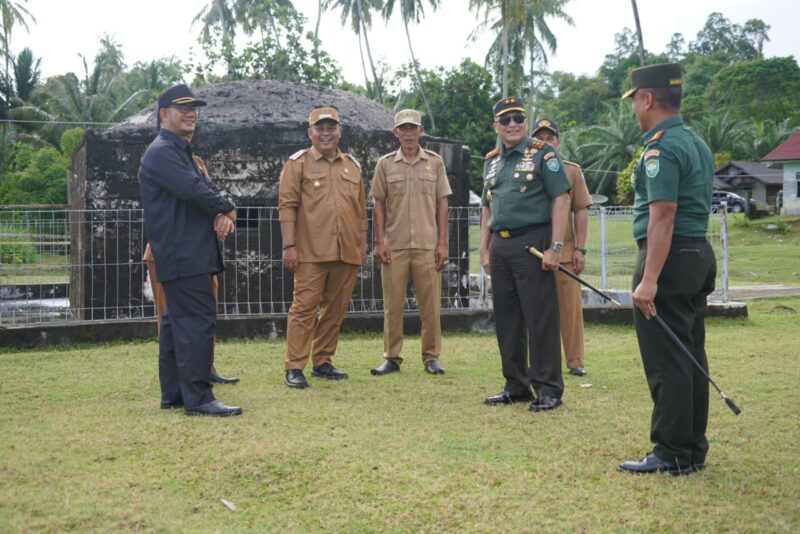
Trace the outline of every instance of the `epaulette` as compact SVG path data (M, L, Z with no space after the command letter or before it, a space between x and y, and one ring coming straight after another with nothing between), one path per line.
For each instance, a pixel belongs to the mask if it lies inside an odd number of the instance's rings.
M568 165L576 167L579 170L581 170L581 167L576 163L566 160L562 160L563 163Z
M541 150L546 144L548 144L543 141L533 138L529 141L528 146L528 148L533 148L539 150Z
M489 152L485 154L484 159L488 160L496 156L500 152L500 148L496 146L496 148Z
M390 158L394 158L398 152L400 150L398 150L387 153L379 158L379 161L385 159Z
M308 149L307 147L296 152L289 157L290 160L296 160L300 158Z
M362 168L360 164L357 159L353 156L351 154L347 153L346 156L353 161L360 171Z
M429 149L423 149L424 151L430 155L434 156L440 159L442 159L440 154L439 153Z
M658 131L645 143L646 145L659 140L664 134L666 130L664 129Z

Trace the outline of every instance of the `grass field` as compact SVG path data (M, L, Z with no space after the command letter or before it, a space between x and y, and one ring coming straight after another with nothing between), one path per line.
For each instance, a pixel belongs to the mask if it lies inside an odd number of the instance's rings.
M214 532L797 532L800 527L800 431L798 298L751 301L749 320L709 319L708 349L713 377L744 411L735 417L715 394L712 398L708 436L711 446L705 471L686 477L636 476L615 472L619 461L641 457L647 450L651 404L631 327L587 326L587 377L566 377L565 406L551 413L531 414L525 405L491 408L481 405L484 396L498 392L502 386L496 344L492 335L445 335L443 362L448 374L441 377L426 376L417 358L419 338L409 339L402 373L376 379L367 370L380 362L382 343L378 336L344 336L335 363L352 374L350 380L332 384L313 379L310 390L291 391L282 384L283 340L220 343L217 360L223 373L240 375L242 384L215 388L221 401L244 406L244 416L229 419L187 418L179 411L160 411L155 342L76 347L36 351L0 351L0 532L38 531L113 532L119 531ZM226 509L221 498L235 504L237 511Z
M730 214L728 227L729 243L729 286L761 284L800 284L800 217L786 217L774 216L750 221L742 214ZM631 224L629 220L611 221L607 223L607 246L610 253L608 268L609 286L617 289L628 288L635 261L636 247L631 235ZM600 269L599 246L599 224L597 218L590 218L587 265L584 277L591 282L599 284ZM478 226L472 225L470 229L470 272L477 273L480 267ZM720 286L721 270L718 274L717 286ZM767 229L768 225L776 225L777 229Z

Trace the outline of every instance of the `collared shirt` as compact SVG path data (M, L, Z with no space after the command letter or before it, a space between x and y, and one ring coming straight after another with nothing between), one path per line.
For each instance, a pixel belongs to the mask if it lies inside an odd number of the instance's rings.
M370 194L375 199L386 203L385 238L386 245L390 250L415 249L435 250L438 239L438 229L436 217L436 208L438 199L452 194L442 158L437 154L420 147L416 158L408 160L401 149L388 154L379 159L374 174Z
M577 164L565 160L563 161L567 178L570 185L570 215L564 237L564 249L561 257L563 262L571 262L575 247L574 216L575 212L588 207L592 205L591 195L588 190L582 170Z
M653 201L666 200L677 204L673 235L687 237L702 237L706 235L710 210L714 170L713 155L704 141L695 133L685 126L680 115L663 121L642 136L644 151L635 166L632 178L634 182L633 235L635 240L646 239L649 220L649 203Z
M221 194L219 190L200 170L192 158L191 145L169 130L161 129L157 137L146 149L139 168L140 191L148 240L151 244L160 282L207 273L218 273L223 269L221 252L213 227L214 217L220 213L226 213L234 209L235 205Z
M523 141L514 147L503 150L486 160L483 173L484 189L481 204L490 207L492 213L487 225L492 231L521 228L530 225L550 222L552 201L561 194L567 192L570 188L560 156L551 145L526 137Z
M362 233L368 229L364 187L359 166L353 158L337 149L335 156L331 162L312 146L295 154L285 163L280 177L279 192L279 218L281 222L295 222L295 241L299 262L314 262L337 261L358 265L362 263L360 248Z

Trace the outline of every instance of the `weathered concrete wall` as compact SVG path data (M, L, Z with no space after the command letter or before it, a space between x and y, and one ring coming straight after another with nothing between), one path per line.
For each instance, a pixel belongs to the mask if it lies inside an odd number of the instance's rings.
M354 155L361 163L367 191L378 157L398 147L391 131L393 114L377 103L351 93L286 82L262 81L258 82L232 82L204 87L195 92L209 104L203 109L193 144L196 153L205 160L215 182L240 206L277 207L278 179L283 163L291 154L310 145L306 132L308 112L321 105L338 107L344 125L340 148ZM93 210L91 230L84 224L73 224L73 265L85 266L72 272L70 294L72 304L85 310L84 319L151 316L152 308L143 294L144 266L140 260L147 240L135 212L140 206L137 172L143 152L155 136L155 109L151 106L118 126L104 131L89 130L75 158L73 178L70 184L70 200L72 208ZM240 213L235 238L225 240L227 268L221 282L221 303L231 303L229 311L239 313L279 313L287 311L285 305L276 309L272 304L279 289L282 302L291 300L292 275L282 269L279 221L258 217L264 210ZM422 145L439 153L444 159L453 194L450 206L467 206L469 193L468 150L458 141L424 137ZM447 266L444 276L452 278L442 286L453 288L447 297L465 308L468 304L468 253L466 239L457 244L451 239L450 257L458 259ZM380 281L368 279L371 269L364 269L353 301L361 306L355 311L369 311L380 305ZM467 219L451 223L450 235L467 235Z

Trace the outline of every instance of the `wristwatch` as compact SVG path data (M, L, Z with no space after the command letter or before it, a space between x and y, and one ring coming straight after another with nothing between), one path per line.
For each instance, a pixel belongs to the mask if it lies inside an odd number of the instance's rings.
M560 252L562 251L564 247L564 243L563 242L555 241L557 242L553 242L550 248L555 251Z
M586 256L588 251L586 248L582 248L576 247L575 250L579 252L585 256L585 254Z

